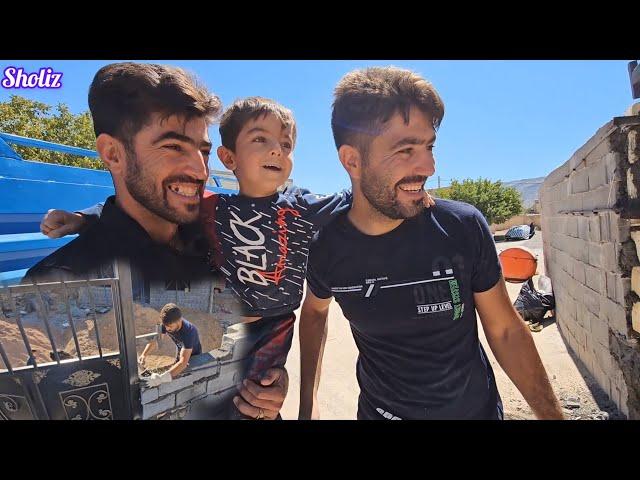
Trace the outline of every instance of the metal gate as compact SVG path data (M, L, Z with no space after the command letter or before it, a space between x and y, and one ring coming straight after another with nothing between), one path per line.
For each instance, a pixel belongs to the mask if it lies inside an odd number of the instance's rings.
M66 281L13 286L0 289L4 335L0 332L0 357L4 368L0 370L0 420L25 419L110 420L141 418L140 393L138 379L130 268L127 262L116 261L114 278ZM109 329L105 326L104 313L112 312L114 321ZM76 352L72 355L65 351L59 340L70 333L66 348ZM43 343L49 350L50 361L42 361ZM27 355L27 361L15 362L18 357L24 359L20 343ZM95 298L103 291L106 298ZM33 348L36 341L40 350ZM100 338L106 332L109 338ZM105 306L110 299L110 308Z

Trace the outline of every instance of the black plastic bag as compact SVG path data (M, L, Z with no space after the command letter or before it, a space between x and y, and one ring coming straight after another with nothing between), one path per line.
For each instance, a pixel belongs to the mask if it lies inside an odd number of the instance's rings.
M525 321L537 322L541 322L547 311L551 310L555 308L555 300L552 293L548 293L540 292L536 290L530 278L522 287L517 298L513 305Z

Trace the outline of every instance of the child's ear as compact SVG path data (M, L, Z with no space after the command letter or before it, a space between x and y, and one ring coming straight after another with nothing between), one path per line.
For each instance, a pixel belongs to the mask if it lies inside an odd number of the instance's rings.
M229 149L223 146L219 146L217 149L217 155L220 160L225 167L229 170L233 172L236 168L235 154Z

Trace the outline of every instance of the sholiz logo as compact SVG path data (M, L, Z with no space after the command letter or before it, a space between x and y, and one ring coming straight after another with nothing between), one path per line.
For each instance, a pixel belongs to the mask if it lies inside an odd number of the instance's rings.
M63 74L58 72L54 72L52 68L48 67L41 68L38 72L30 73L25 73L23 68L10 66L4 69L2 81L0 83L3 88L8 89L30 89L37 88L54 89L62 87L61 79Z

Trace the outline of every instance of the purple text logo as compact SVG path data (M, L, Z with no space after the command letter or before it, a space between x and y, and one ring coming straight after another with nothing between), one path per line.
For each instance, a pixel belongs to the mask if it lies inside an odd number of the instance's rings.
M13 89L52 88L59 88L63 85L61 83L62 73L54 72L52 68L48 67L41 68L38 72L30 73L25 73L23 68L10 66L4 69L2 81L0 83L4 89Z

